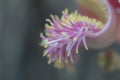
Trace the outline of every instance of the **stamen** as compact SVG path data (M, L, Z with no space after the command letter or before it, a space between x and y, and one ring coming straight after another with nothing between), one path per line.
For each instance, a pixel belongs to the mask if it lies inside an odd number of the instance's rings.
M85 16L82 16L76 11L69 14L67 8L66 10L62 12L62 14L61 18L59 18L55 15L51 15L52 20L48 19L45 21L49 22L44 26L46 27L45 36L41 33L40 36L42 39L41 47L42 46L46 48L46 49L43 55L43 56L47 56L48 60L48 64L52 64L50 63L54 62L54 65L59 68L63 67L63 65L68 63L70 62L74 63L75 61L74 57L75 58L78 58L74 56L78 54L79 45L80 47L81 45L81 41L86 50L88 50L88 48L86 40L87 37L91 37L87 34L89 33L93 33L92 34L99 32L99 31L104 28L104 24L102 22L95 19L89 18Z

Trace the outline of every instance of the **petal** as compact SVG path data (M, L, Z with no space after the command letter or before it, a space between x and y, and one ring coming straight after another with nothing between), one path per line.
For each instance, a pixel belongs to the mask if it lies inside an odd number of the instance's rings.
M88 47L96 49L99 49L107 47L113 43L113 41L114 43L117 37L118 29L117 16L117 12L116 14L114 9L109 2L106 1L105 3L108 10L108 19L103 29L97 33L89 35L91 36L89 37L87 37L87 41Z
M108 0L112 5L114 8L118 8L119 7L120 9L120 0Z
M119 29L118 33L117 42L120 43L120 13L118 16L118 22L119 26L118 24L118 31Z

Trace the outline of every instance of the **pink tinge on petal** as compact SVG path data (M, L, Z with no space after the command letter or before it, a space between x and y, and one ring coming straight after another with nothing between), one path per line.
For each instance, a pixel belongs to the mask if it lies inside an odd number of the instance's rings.
M112 6L113 6L117 13L117 25L118 23L117 27L118 29L117 42L120 43L120 1L118 0L108 0Z
M117 15L114 10L112 6L106 1L106 3L108 10L108 20L104 28L100 31L99 32L92 35L91 36L91 37L87 39L88 46L92 48L98 49L107 47L113 43L113 41L114 43L117 37L118 28L117 19Z
M110 3L114 8L118 8L119 7L120 9L120 4L119 0L108 0Z

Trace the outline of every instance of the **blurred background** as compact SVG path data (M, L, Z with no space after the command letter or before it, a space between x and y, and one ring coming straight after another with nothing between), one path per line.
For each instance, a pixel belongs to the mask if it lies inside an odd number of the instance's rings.
M65 9L66 8L68 8L70 12L75 10L76 9L76 4L74 0L0 0L0 80L120 80L120 73L119 71L110 73L105 73L97 64L96 59L97 53L102 50L88 50L90 51L81 50L79 53L80 57L80 61L79 62L75 67L75 71L76 72L70 73L65 69L61 69L59 70L53 67L53 65L48 65L47 63L47 59L42 56L43 54L43 48L39 46L39 42L41 41L39 33L40 34L44 29L45 19L48 18L50 14L54 14L61 15L61 11ZM119 51L119 45L115 44L114 44L110 47Z

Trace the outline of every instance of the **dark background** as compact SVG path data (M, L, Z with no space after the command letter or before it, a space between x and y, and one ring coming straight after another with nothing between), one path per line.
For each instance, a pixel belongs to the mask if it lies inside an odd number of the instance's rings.
M68 73L65 69L61 69L59 70L54 68L53 65L48 65L47 62L46 58L42 57L44 49L38 45L41 40L40 37L40 32L43 32L44 29L45 19L49 17L50 14L56 14L60 15L62 10L66 9L67 7L70 11L74 11L76 9L76 5L74 1L75 0L0 0L0 80L120 80L120 72L106 73L97 65L96 60L97 53L100 51L96 50L91 50L87 51L83 50L80 51L80 60L76 67L76 72L72 73ZM110 46L118 50L119 50L119 45L114 44L116 45Z

